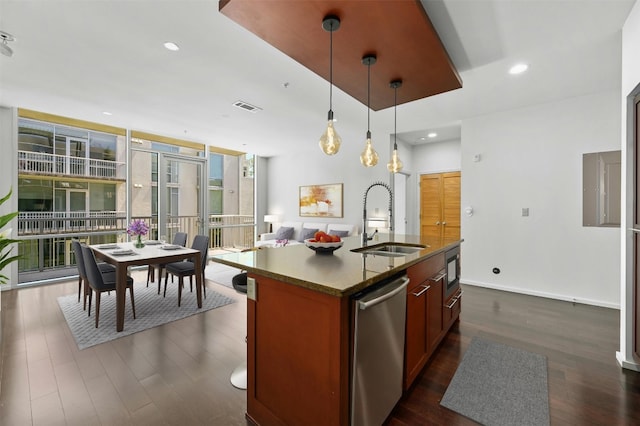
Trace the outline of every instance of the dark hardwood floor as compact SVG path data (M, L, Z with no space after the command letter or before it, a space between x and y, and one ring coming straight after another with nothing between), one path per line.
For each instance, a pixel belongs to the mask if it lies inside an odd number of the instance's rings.
M91 348L79 352L58 306L56 297L77 292L77 282L2 292L2 367L0 389L0 425L200 425L245 425L246 392L232 387L229 381L230 372L245 358L246 308L243 297L230 289L208 282L208 287L237 298L239 302ZM545 355L548 359L551 425L640 425L640 374L620 369L614 356L619 347L619 311L465 286L461 320L446 337L413 386L402 399L388 420L387 425L468 425L476 423L438 405L473 335ZM144 282L147 275L136 271L137 282Z
M387 421L387 425L472 425L476 423L438 405L472 338L477 336L546 356L548 361L548 384L551 425L640 425L640 373L621 369L616 362L615 353L619 348L619 311L615 310L463 285L464 291L461 320L452 328L414 384L404 396Z

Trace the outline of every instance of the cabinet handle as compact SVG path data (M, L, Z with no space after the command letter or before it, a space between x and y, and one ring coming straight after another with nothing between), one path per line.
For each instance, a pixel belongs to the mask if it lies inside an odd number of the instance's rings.
M451 309L458 301L461 297L463 295L463 291L462 290L458 290L458 291L452 298L452 300L450 304L444 306L447 307L449 309Z
M434 224L439 225L441 224L440 221L438 221Z
M442 225L446 225L446 222L442 222Z
M453 298L452 297L452 302L449 304L444 306L449 309L452 309L454 305L458 302L459 298L457 297Z
M441 272L438 276L430 278L429 280L433 282L437 282L444 278L446 276L446 272Z
M416 296L414 297L418 297L420 296L430 289L430 286L426 286L422 285L423 289L417 293L413 293L412 291L412 295Z

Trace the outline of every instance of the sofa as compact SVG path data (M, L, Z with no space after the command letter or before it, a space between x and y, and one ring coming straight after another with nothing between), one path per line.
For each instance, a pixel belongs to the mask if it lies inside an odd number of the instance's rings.
M276 245L278 240L288 240L287 245L304 244L304 239L313 238L313 234L318 231L323 231L329 234L346 237L358 234L358 227L352 224L336 223L322 223L294 221L286 221L274 226L275 232L260 234L260 240L255 243L255 247L272 247Z

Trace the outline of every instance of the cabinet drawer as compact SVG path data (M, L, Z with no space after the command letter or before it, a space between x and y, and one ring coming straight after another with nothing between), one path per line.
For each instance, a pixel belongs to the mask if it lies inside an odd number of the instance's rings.
M407 270L407 274L410 280L409 288L418 284L422 283L426 280L436 275L444 268L445 264L444 253L436 255L409 267Z
M443 309L444 309L443 314L445 327L448 328L450 323L456 320L460 314L461 310L462 296L463 291L459 289L454 295L445 302Z

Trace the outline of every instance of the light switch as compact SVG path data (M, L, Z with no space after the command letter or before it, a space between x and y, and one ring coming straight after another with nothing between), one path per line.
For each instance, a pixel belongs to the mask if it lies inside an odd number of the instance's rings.
M257 301L257 286L256 282L254 278L248 277L247 280L247 298L252 300Z
M529 215L529 208L522 208L522 216L524 217L528 217Z

